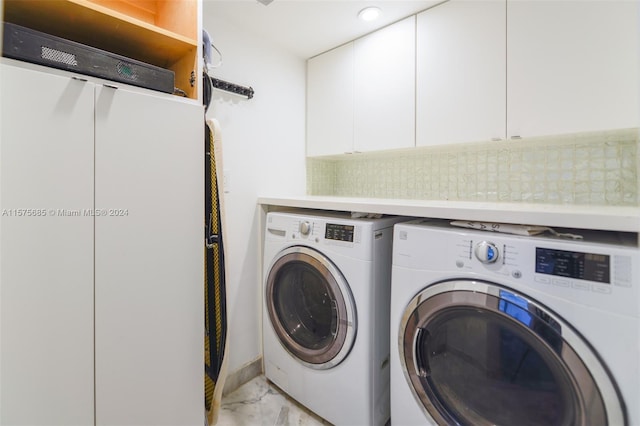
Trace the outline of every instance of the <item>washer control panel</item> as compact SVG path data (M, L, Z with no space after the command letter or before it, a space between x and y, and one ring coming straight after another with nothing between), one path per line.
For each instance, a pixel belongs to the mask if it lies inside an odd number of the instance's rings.
M355 225L348 225L331 223L327 223L325 227L325 239L329 240L350 242L354 242L354 237Z

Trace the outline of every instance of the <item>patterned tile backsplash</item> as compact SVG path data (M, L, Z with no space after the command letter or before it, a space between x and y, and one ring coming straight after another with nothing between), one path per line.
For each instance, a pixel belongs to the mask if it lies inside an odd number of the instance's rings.
M640 206L639 195L640 144L639 129L627 129L505 141L415 148L403 150L309 158L307 160L307 193L311 195L408 199L507 202L523 202L556 204Z

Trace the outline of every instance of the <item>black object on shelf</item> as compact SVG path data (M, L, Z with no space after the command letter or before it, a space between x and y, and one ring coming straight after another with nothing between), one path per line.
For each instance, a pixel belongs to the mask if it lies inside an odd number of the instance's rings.
M251 87L247 87L238 85L222 80L211 77L209 77L211 81L213 87L222 90L240 95L245 96L249 99L253 98L254 93L254 89Z
M2 41L2 56L13 59L115 81L167 93L174 93L175 76L173 71L159 67L116 54L11 23L4 22L4 37Z

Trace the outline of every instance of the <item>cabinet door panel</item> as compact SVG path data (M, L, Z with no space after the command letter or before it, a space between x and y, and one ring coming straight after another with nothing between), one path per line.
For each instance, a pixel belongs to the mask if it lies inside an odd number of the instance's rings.
M0 398L0 425L88 425L94 422L93 342L93 218L83 212L93 206L94 167L93 120L94 91L93 84L29 69L2 64L0 70L2 127L0 133L0 317L0 376L2 392Z
M506 1L477 1L453 0L422 12L417 17L417 34L416 145L421 146L463 142L486 141L497 138L505 139L506 89L506 68L505 47L506 27L505 16Z
M96 97L96 210L106 212L96 219L95 231L96 341L96 424L101 425L201 425L203 420L203 185L203 159L204 115L202 107L166 97L136 93L121 89L98 87Z
M308 60L307 68L307 156L335 155L353 151L353 119L354 97L354 74L353 43L349 43Z
M355 151L369 151L411 147L415 146L415 15L354 41L355 71L355 88L354 147Z
M508 69L508 112L507 121L508 135L531 136L634 127L639 126L638 87L640 38L638 31L638 1L508 1L507 65Z

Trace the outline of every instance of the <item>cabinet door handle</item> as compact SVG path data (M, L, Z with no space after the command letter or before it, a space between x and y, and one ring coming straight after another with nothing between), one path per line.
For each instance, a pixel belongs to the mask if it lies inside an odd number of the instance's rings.
M85 78L74 76L70 77L75 80L82 81L82 82L86 82L89 81Z
M518 135L513 135L515 136L511 136L511 139L514 140L522 139L522 137Z
M118 86L107 84L103 84L104 87L113 88L111 89L117 90L118 88Z

